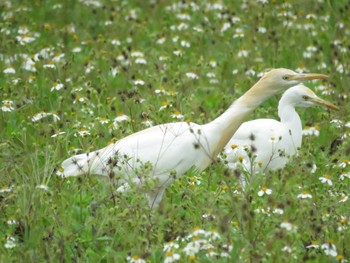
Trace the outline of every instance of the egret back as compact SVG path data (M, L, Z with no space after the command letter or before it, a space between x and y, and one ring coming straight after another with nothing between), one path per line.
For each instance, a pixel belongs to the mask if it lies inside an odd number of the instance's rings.
M174 174L181 175L193 166L198 170L203 170L210 164L211 160L209 155L210 147L208 143L211 139L206 137L200 126L193 123L179 122L155 126L131 135L120 140L115 143L97 151L89 153L76 155L63 162L64 176L75 176L87 173L105 176L109 176L111 172L122 174L125 181L135 176L135 171L148 163L152 166L151 172L152 176L160 177L160 182L168 180L169 174ZM167 178L162 178L163 173Z

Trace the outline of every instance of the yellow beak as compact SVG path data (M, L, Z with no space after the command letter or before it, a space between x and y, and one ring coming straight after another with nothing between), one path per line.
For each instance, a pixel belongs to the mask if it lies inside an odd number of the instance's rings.
M309 98L308 99L308 100L318 105L334 110L339 110L339 108L333 104L329 102L324 100L317 97L311 97Z
M330 76L322 74L315 74L311 73L309 74L297 74L293 76L292 76L288 79L293 80L304 81L318 79L326 79Z

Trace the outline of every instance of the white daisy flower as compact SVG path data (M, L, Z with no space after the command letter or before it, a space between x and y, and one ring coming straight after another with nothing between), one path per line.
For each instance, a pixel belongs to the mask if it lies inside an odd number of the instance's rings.
M337 202L341 203L346 202L348 200L348 196L344 194L343 193L340 197L340 200Z
M262 196L266 194L266 195L270 195L272 194L272 190L267 188L268 187L264 186L262 188L261 186L259 193L258 191L258 196Z
M128 121L130 120L129 116L126 115L122 113L121 113L114 119L115 120L113 121L118 123L119 122Z
M319 179L321 182L322 183L326 183L330 186L334 185L333 184L331 180L331 176L330 175L326 175L323 177L319 177Z
M198 75L192 72L188 72L187 74L186 72L186 76L189 78L194 79L199 79Z
M175 111L171 116L172 118L179 119L183 119L184 117L179 111Z
M146 83L142 80L138 79L139 80L135 80L134 79L133 84L137 86L142 86Z
M316 249L320 247L317 241L311 241L311 244L305 247L308 248L316 248Z
M325 243L321 245L321 249L323 250L325 254L333 257L336 257L338 253L337 252L336 246L332 243Z
M164 263L170 263L178 261L181 257L180 254L175 253L171 251L168 251L166 254L166 259L165 257Z
M43 68L55 69L56 67L54 63L53 62L49 62L51 63L45 64L44 63Z
M167 38L163 37L159 39L155 42L160 45L165 43L166 39Z
M14 68L10 67L3 70L4 75L5 74L15 74L16 72Z
M3 185L0 189L0 193L8 193L12 191L12 187L4 186Z
M137 58L135 61L136 64L143 64L143 65L147 64L147 63L146 59L142 58Z
M312 197L313 196L306 191L301 192L303 193L298 194L298 196L297 197L301 199L305 199L312 198Z
M237 55L239 56L237 57L248 57L249 51L245 50L243 50L243 49L239 51Z
M55 138L61 135L65 134L65 132L59 132L57 133L52 135L51 138Z
M52 91L57 90L57 91L65 87L64 86L62 83L59 83L55 82L52 87L51 90Z
M49 190L49 187L46 185L37 185L36 188L39 189L47 191Z
M11 236L8 236L6 240L6 242L4 246L6 247L4 248L11 249L17 246L15 238Z
M13 219L8 219L7 222L8 225L13 225L17 224L17 221Z
M319 131L319 126L312 127L306 126L305 127L302 132L303 137L304 136L308 136L312 135L315 136L319 136L320 132Z
M298 228L296 226L288 222L282 222L280 225L280 227L288 231L294 231Z
M339 178L340 180L344 180L346 178L350 179L350 172L348 173L342 173Z
M172 251L173 249L177 249L179 248L179 244L172 241L169 242L164 245L163 251L166 252Z
M10 112L14 110L14 104L12 100L3 100L2 103L3 104L1 108L2 111L5 112Z
M347 159L345 160L339 164L339 167L344 168L349 165L350 165L350 160Z
M133 257L129 256L126 258L128 263L146 263L146 260L143 259L136 255L132 256Z
M84 137L90 135L91 135L90 131L84 128L81 129L73 135L76 137L79 137L77 136Z
M72 49L73 54L74 53L78 53L81 52L82 48L81 50L81 47L76 47Z

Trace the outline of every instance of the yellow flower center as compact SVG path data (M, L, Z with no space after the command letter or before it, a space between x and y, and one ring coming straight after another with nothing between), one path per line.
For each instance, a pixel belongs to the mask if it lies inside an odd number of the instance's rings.
M231 146L232 149L236 149L238 146L239 145L233 144Z
M166 253L166 257L170 257L173 256L174 253L170 251Z
M348 220L344 218L342 218L342 220L341 218L339 222L344 225L347 224Z
M345 257L341 255L337 255L336 258L338 261L342 261L344 258Z
M196 257L194 255L190 255L192 256L189 256L189 260L191 261L195 261Z
M44 26L45 31L46 30L50 30L51 29L51 25L49 23L45 23Z
M261 190L265 192L268 188L266 186L262 186L264 187L261 187Z
M230 188L226 185L224 185L223 187L222 185L222 190L225 191L229 189Z
M134 261L135 260L139 260L140 259L139 256L135 255L136 256L133 256Z

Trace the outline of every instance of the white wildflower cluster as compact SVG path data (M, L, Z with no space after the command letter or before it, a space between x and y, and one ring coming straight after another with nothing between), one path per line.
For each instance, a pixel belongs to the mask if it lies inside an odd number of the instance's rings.
M289 232L296 232L297 228L297 226L289 222L285 221L281 223L280 226L283 229Z
M258 196L261 196L259 197L266 195L270 195L272 194L272 190L266 187L267 186L262 186L258 192Z
M55 123L56 122L60 120L60 117L55 113L40 112L36 114L31 118L32 122L38 122L40 120L49 116L52 116Z
M311 244L306 246L307 249L320 249L325 255L336 258L341 262L345 262L347 261L342 261L343 257L343 256L338 254L336 245L335 245L333 241L328 241L330 242L320 244L320 243L314 240L315 241L311 241ZM340 259L342 260L339 260Z
M312 126L305 126L302 132L302 135L305 136L319 136L320 132L320 127L316 125L317 126L310 127Z
M209 231L200 228L196 228L193 232L184 238L177 237L175 240L165 244L163 250L165 253L165 262L174 262L180 260L196 260L199 256L203 257L207 257L209 260L215 258L230 258L230 253L232 249L232 246L228 244L224 244L219 233L213 230Z
M265 215L270 216L273 214L274 215L282 215L284 214L284 210L281 208L277 207L271 208L272 207L269 207L265 208L258 208L253 211L256 213Z
M15 107L14 109L14 102L12 101L13 100L7 99L2 101L2 105L1 110L4 112L10 112L14 111Z
M136 64L140 64L144 65L147 64L147 60L146 60L143 52L139 51L134 51L132 52L131 53L131 57L134 58L134 63Z
M7 249L12 249L16 247L17 245L16 239L12 236L8 236L6 239L6 242L4 246Z
M35 40L40 36L40 34L35 32L34 33L30 32L28 28L26 27L20 27L18 30L18 35L16 36L16 40L23 46L34 41Z

